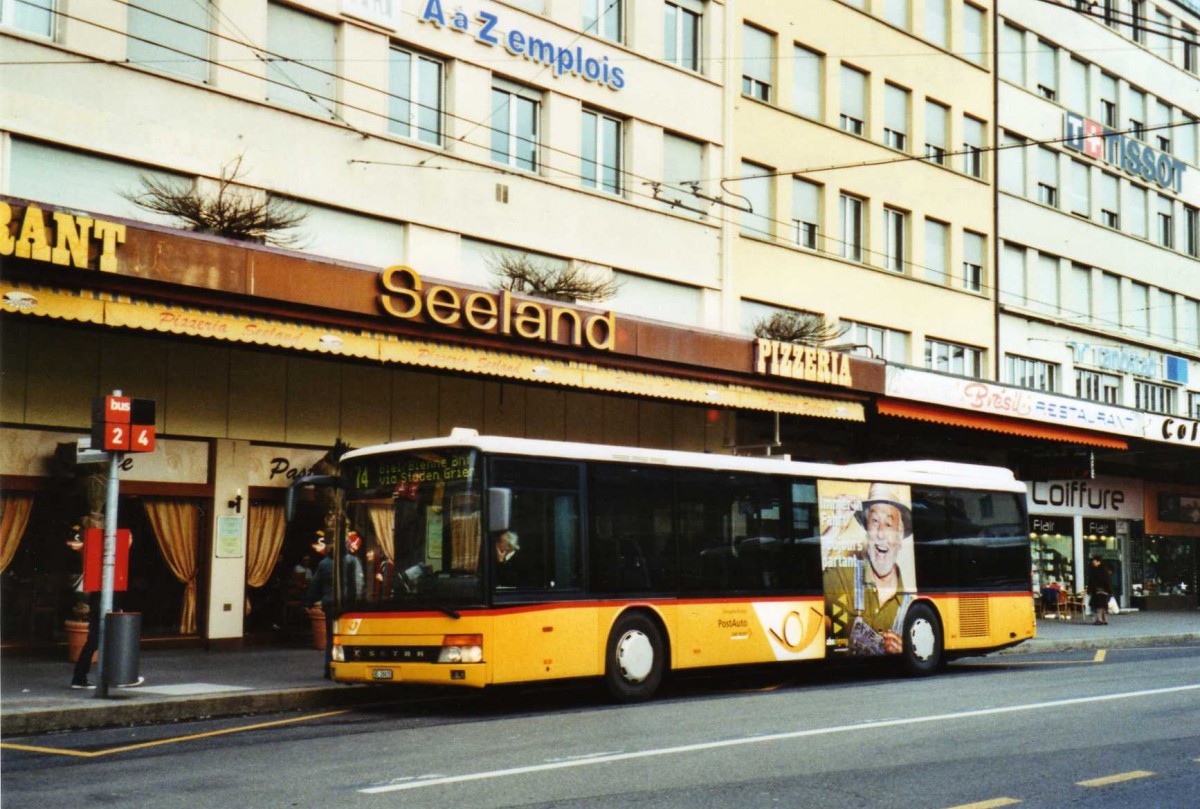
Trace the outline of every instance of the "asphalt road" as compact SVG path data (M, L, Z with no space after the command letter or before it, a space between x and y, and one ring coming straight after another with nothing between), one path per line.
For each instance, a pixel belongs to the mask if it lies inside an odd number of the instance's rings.
M1200 647L995 657L954 664L945 674L926 680L907 680L885 669L850 666L723 672L682 678L656 702L634 706L611 706L588 685L508 689L482 695L457 692L419 703L398 699L374 708L87 732L9 740L0 751L0 807L187 807L556 807L914 807L925 809L956 807L1190 807L1200 805Z

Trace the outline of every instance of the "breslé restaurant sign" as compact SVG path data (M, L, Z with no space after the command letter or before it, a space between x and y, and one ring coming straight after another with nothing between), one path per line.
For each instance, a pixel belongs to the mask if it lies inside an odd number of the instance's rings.
M614 312L585 314L574 308L514 298L507 289L496 293L479 291L467 292L441 284L425 285L417 271L409 267L397 265L386 268L379 278L384 292L378 297L381 307L389 316L406 320L421 320L449 327L555 343L565 341L574 346L587 346L597 350L612 351L615 345L616 325Z
M22 210L0 200L0 255L28 259L84 269L92 268L90 261L93 248L99 248L95 269L106 272L115 272L117 268L116 248L126 240L126 225L59 211L45 212L36 205L28 205Z

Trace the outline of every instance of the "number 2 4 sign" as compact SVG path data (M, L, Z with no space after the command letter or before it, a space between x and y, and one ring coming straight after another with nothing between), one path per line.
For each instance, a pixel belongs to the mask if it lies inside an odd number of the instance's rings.
M155 429L153 425L140 425L113 423L105 423L103 449L109 451L153 452L155 448Z

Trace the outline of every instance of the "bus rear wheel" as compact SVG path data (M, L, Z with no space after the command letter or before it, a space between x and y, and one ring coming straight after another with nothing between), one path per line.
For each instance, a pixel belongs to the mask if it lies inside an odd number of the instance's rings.
M932 674L940 667L943 657L943 640L940 622L932 609L927 604L915 604L909 610L905 624L903 640L903 659L906 673L912 676L924 676Z
M604 680L613 699L622 702L635 702L650 699L657 691L662 681L666 663L666 658L662 635L656 623L644 614L633 613L622 616L615 624L608 639Z

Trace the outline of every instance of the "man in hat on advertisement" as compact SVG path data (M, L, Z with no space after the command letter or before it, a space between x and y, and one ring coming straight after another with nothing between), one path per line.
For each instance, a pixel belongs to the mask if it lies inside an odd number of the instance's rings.
M877 482L870 484L865 499L847 490L821 499L823 532L822 543L827 619L838 647L845 648L852 654L900 654L903 650L902 636L905 614L916 588L913 569L912 520L909 489L905 485ZM841 487L848 489L866 484L842 483Z

